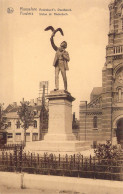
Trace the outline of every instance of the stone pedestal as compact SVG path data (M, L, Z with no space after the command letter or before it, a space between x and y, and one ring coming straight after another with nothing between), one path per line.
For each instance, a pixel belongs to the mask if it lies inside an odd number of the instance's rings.
M47 98L49 99L49 124L48 133L44 138L45 141L61 141L70 140L74 140L76 139L72 132L72 101L76 100L69 94L71 93L66 92L63 90L59 90L57 91L51 91L49 96L48 94Z
M90 149L90 142L80 141L76 140L75 136L72 132L72 102L76 99L72 97L70 93L63 90L59 90L57 91L51 91L49 95L47 97L49 100L49 122L48 133L44 136L44 140L42 141L28 143L26 144L26 148L25 150L41 153L45 152L52 153L68 154L80 152L86 149Z

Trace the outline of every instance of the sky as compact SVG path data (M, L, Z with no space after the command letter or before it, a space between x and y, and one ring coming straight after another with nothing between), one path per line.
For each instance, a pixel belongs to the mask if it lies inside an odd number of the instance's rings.
M59 27L63 28L64 36L59 33L56 34L55 39L55 43L58 47L64 39L68 44L67 50L70 56L69 69L67 72L68 86L68 90L71 94L76 99L73 103L73 111L76 112L76 116L79 117L79 107L80 101L90 100L90 94L94 86L95 87L102 86L102 69L105 63L105 59L106 53L105 48L108 43L109 21L109 11L108 7L110 0L105 1L103 0L32 0L0 0L0 75L0 103L5 103L5 106L14 102L20 102L23 98L26 100L35 99L38 97L39 89L39 81L49 81L49 92L55 88L54 79L55 81L55 70L53 66L53 63L55 52L52 48L50 43L51 31L43 31L47 26L52 25L55 29ZM21 15L20 10L21 6L23 9L28 8L37 8L37 11L33 11L33 15ZM49 15L39 15L39 8L44 9L56 9L56 13L67 13L67 15L54 15L54 11L40 11L41 14L46 13ZM60 76L60 89L63 89L63 83L61 73ZM11 14L6 11L10 6L15 11ZM71 11L57 11L57 9L71 9ZM27 12L23 10L23 14ZM52 16L48 14L52 12Z

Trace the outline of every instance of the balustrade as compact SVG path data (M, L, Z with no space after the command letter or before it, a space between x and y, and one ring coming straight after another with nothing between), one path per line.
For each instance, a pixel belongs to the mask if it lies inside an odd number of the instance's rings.
M114 54L116 54L123 53L123 45L119 45L121 46L115 46L114 49Z

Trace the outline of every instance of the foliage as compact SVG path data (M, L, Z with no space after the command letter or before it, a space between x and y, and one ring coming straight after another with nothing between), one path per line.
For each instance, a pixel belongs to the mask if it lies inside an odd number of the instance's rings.
M0 129L6 129L7 127L6 119L7 121L6 117L2 116L1 118L0 125Z
M96 146L98 147L94 150L94 154L95 153L97 158L103 160L112 161L112 162L117 160L120 156L121 151L120 148L117 147L117 145L112 145L110 140L108 140L107 139L106 144L100 144Z
M28 102L22 101L24 102L20 102L21 104L21 105L18 110L18 114L21 121L22 121L22 126L21 124L22 128L27 129L28 129L29 126L33 125L34 116L35 115L33 110L32 112L32 107L30 107Z
M7 119L3 110L2 111L2 106L4 105L0 104L0 129L6 129L7 127L6 119L7 121Z
M75 121L73 121L72 124L72 129L79 129L79 123Z
M75 111L73 114L72 125L72 129L79 129L79 122L76 118L75 115Z

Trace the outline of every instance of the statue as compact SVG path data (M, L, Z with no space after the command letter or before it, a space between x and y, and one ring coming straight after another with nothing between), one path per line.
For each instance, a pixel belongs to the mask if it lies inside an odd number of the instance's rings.
M69 70L68 65L68 63L70 60L68 52L65 50L67 47L67 43L68 42L64 41L60 44L60 47L57 47L54 42L54 37L57 31L58 33L58 31L63 35L64 35L62 30L63 29L59 28L55 30L54 29L52 26L50 26L46 28L45 31L50 30L52 31L52 34L50 39L51 43L51 44L53 48L56 52L54 60L53 65L55 68L55 85L56 89L54 90L59 90L59 72L61 71L62 76L64 84L64 88L66 92L67 90L67 83L66 70Z

